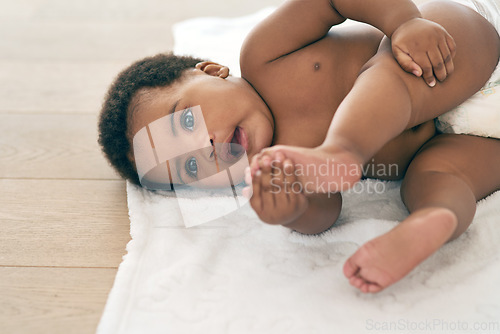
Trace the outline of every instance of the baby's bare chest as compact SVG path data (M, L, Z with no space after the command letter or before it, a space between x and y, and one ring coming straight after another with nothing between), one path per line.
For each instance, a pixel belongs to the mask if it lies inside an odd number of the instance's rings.
M350 57L343 54L341 46L346 46L333 39L326 39L281 60L267 73L268 78L262 88L263 96L273 113L275 120L275 126L274 144L299 145L309 147L319 145L324 139L328 129L338 107L352 88L361 68L376 50L372 48L363 47L351 52Z

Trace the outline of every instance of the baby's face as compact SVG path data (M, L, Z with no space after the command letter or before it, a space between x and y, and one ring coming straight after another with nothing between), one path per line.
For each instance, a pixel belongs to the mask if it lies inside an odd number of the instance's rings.
M243 170L251 158L263 148L271 144L273 133L273 118L265 103L250 85L243 79L230 77L224 78L208 74L201 70L195 69L187 71L179 81L168 87L151 89L144 94L145 98L140 97L131 117L130 131L132 138L148 124L149 137L154 135L154 145L166 148L170 156L175 158L171 159L164 170L168 170L168 178L175 184L187 184L203 179L235 164L238 168L232 168L233 185L243 181ZM212 178L209 182L197 182L209 187L222 187L227 185L223 179ZM158 157L160 162L165 159ZM139 158L137 153L134 158Z

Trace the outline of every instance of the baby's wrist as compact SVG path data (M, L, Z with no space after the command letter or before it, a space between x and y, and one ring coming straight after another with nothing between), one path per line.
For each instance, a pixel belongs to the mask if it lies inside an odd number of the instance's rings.
M424 19L420 17L417 17L410 19L400 24L393 32L390 38L392 38L396 33L407 25L408 25L413 22L419 20L424 20Z
M402 13L394 14L390 15L386 18L386 22L382 28L382 32L388 37L391 38L396 30L397 30L406 23L407 23L415 19L421 19L422 16L419 10L415 7L414 9L409 9Z

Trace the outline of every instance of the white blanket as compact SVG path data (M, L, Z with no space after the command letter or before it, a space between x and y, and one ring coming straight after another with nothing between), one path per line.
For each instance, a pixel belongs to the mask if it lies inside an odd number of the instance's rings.
M343 262L364 242L389 230L408 214L398 195L400 183L364 180L359 188L344 195L345 204L337 226L319 236L304 236L284 228L262 224L248 205L224 217L200 226L187 229L183 225L176 197L152 193L129 184L127 189L132 239L127 246L128 252L120 266L97 333L173 333L177 334L214 333L273 333L358 333L371 332L500 333L500 191L479 202L474 224L460 238L446 245L399 282L378 294L366 296L350 286L342 273ZM201 56L236 66L239 46L247 30L270 11L266 10L249 17L238 19L197 19L178 24L175 30L176 52ZM199 205L209 204L216 207L234 199L225 197L204 197L196 200ZM221 47L220 39L228 38L227 49Z

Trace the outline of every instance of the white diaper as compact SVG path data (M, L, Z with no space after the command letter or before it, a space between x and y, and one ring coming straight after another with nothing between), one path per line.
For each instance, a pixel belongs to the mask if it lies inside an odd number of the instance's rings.
M468 134L486 137L491 137L500 138L500 63L490 78L483 88L462 104L450 111L438 117L435 122L437 128L440 132L447 133ZM500 0L453 0L475 10L495 26L500 35Z

